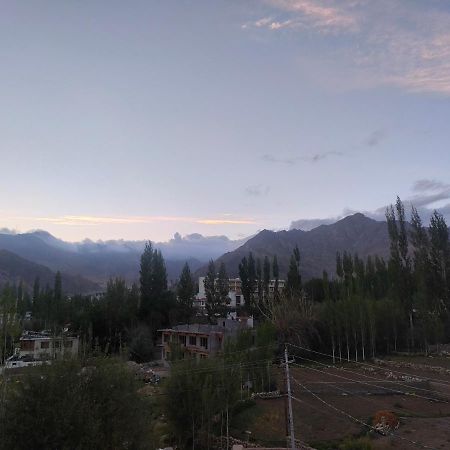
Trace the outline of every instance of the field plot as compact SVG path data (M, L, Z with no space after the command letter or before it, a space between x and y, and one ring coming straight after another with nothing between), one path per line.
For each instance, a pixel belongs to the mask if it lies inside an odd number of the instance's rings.
M443 371L439 373L436 369L428 370L422 360L412 368L408 366L412 360L403 360L402 364L392 363L367 365L349 364L333 366L321 362L306 365L300 358L291 366L291 376L294 402L293 403L296 438L316 448L325 449L335 449L345 438L353 437L370 432L373 446L377 450L394 448L399 449L426 448L441 449L450 448L450 376ZM235 430L243 438L245 430L255 442L281 444L285 441L285 398L270 400L257 400L256 405L243 413L233 423L241 430ZM378 412L392 412L399 421L399 427L388 432L386 436L373 431L373 417ZM283 376L280 369L280 385Z

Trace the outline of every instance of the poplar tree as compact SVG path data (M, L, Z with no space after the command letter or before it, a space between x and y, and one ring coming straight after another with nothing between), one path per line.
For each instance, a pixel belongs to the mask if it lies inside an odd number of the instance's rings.
M193 303L195 292L195 286L192 277L190 269L189 264L186 262L182 270L179 281L177 285L177 300L180 307L181 313L183 319L188 321L192 315L193 311Z
M285 289L288 296L295 297L300 295L302 289L301 278L299 269L300 257L300 253L298 247L296 246L291 256L287 276L286 284Z
M167 288L167 274L163 256L160 251L153 249L151 242L148 242L141 257L140 272L140 291L141 295L139 311L140 319L148 322L152 328L153 333L164 322L168 322L168 315L169 311L172 306L172 298Z
M255 261L251 252L250 251L248 257L243 257L238 267L239 275L241 282L241 288L247 309L252 313L256 312L255 311L254 294L256 287L256 272Z
M224 316L227 308L229 288L229 280L224 263L222 262L219 268L219 273L217 278L215 265L212 259L208 266L208 270L204 281L206 300L206 309L208 316L209 323L214 323L217 317Z
M450 273L449 268L450 262L449 237L447 225L443 216L435 210L430 221L430 242L431 246L430 251L430 259L433 276L433 287L435 296L447 307L449 307L449 277Z
M152 244L150 241L146 243L144 251L141 256L140 265L140 297L139 314L142 319L148 319L150 315L152 307L152 290L153 268L153 256L154 254Z
M275 281L274 284L274 300L277 301L279 300L279 269L277 257L278 256L274 255L272 265L272 270Z
M269 258L265 255L263 266L263 276L264 294L264 298L267 303L269 300L269 289L271 273L271 270Z
M262 266L260 258L257 258L256 263L256 280L258 299L258 309L262 310L263 306L264 293L263 290L263 283Z

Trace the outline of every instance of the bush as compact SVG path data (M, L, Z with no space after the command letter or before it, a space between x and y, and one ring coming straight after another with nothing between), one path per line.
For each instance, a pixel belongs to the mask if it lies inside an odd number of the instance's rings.
M29 368L23 378L9 389L0 427L3 438L0 442L0 448L12 450L32 449L36 450L53 449L145 449L148 441L149 418L146 400L137 393L137 385L133 375L122 362L116 360L93 359L84 368L79 361L56 361L51 365Z

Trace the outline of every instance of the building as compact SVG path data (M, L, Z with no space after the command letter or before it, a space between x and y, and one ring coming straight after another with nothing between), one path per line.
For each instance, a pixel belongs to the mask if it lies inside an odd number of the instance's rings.
M161 342L159 345L161 348L161 359L166 362L170 361L173 351L180 351L183 358L188 358L203 359L216 354L223 350L225 341L229 338L235 337L239 331L246 329L252 326L252 322L248 322L247 319L219 319L217 325L203 324L185 324L172 327L174 328L157 330L161 337Z
M19 340L19 346L17 354L22 357L27 356L35 358L37 360L46 360L59 358L63 356L78 356L79 341L78 337L70 336L62 334L62 335L55 336L47 332L39 332L25 331Z
M229 294L228 292L229 303L228 305L230 309L235 309L245 305L245 302L241 287L242 283L240 278L230 278L229 281ZM206 277L199 277L199 291L194 300L194 307L200 310L204 310L206 306L206 295L204 282ZM272 298L274 294L275 288L275 280L270 280L269 285L269 297ZM281 293L285 285L285 280L278 280L278 288ZM257 287L253 295L258 295Z
M13 369L31 366L41 365L46 362L42 360L38 360L31 356L25 355L27 356L20 356L19 354L15 354L5 360L5 369Z

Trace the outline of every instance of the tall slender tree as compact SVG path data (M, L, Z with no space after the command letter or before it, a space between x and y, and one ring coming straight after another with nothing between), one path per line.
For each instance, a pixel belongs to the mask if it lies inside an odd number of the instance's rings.
M279 292L279 268L278 264L277 255L274 255L272 265L272 271L274 278L274 292L273 296L275 301L278 301L280 293Z
M190 322L189 321L192 316L193 312L193 303L195 292L195 288L190 269L189 264L186 262L182 270L179 281L177 285L177 300L180 307L180 310L183 320Z
M265 255L263 266L263 276L264 294L264 298L267 303L269 299L269 290L271 274L271 270L269 258Z
M208 270L204 281L206 300L206 309L208 316L209 323L215 323L218 317L224 316L226 312L229 292L229 281L225 266L223 262L220 264L218 277L216 272L216 268L213 260L211 260L208 266Z
M285 288L287 295L293 297L297 297L300 295L302 288L300 272L299 267L300 257L300 253L298 247L296 246L291 256L287 276L286 284Z

